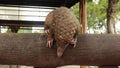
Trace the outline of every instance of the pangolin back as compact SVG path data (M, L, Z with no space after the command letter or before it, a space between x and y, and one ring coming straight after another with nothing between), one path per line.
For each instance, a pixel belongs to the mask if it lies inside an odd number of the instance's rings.
M64 7L61 7L53 11L54 15L54 20L53 27L54 31L53 29L54 33L54 36L56 41L67 42L68 43L72 43L72 41L76 33L77 34L79 31L79 22L75 16L68 8Z

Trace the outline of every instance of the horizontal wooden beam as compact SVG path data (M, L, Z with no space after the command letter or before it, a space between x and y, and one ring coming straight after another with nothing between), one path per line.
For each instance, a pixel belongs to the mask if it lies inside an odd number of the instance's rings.
M27 65L34 66L49 67L47 68L60 66L67 65L95 65L99 66L104 65L120 65L120 35L105 34L97 35L87 34L83 34L79 35L78 39L77 46L76 48L72 48L71 46L67 48L64 54L61 58L58 58L56 55L56 47L54 47L50 49L45 47L46 43L46 35L42 34L14 34L10 33L12 34L0 34L0 64L4 64L13 65L11 64L20 65Z
M0 4L7 5L13 5L26 6L42 6L55 7L59 7L63 4L65 3L67 6L67 7L71 7L72 6L79 1L77 0L64 0L66 1L62 0L16 0L18 1L14 0L11 1L7 0L0 0Z
M37 27L44 26L44 21L26 21L18 20L20 21L16 20L0 20L0 26L16 26L27 27L31 27L32 26Z

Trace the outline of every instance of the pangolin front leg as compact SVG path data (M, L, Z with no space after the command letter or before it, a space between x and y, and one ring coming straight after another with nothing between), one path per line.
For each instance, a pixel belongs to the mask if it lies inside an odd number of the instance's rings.
M51 29L45 29L45 33L46 33L48 37L47 38L47 43L46 47L51 48L53 44L53 40L54 40L53 36L50 30Z
M47 41L47 45L45 45L49 48L51 48L53 44L53 38L49 36L48 35Z

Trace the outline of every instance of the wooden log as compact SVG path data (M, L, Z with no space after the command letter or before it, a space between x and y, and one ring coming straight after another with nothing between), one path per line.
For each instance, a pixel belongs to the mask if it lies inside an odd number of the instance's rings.
M117 66L99 66L99 68L120 68Z
M120 35L106 34L97 35L87 34L83 34L79 35L78 39L77 46L76 48L72 48L72 46L69 46L66 50L64 54L61 58L58 58L56 55L56 47L52 47L51 49L45 47L46 43L46 35L42 34L15 34L9 33L11 34L0 34L0 64L17 65L22 65L37 66L44 67L44 68L48 67L48 68L60 66L67 65L94 65L98 66L105 65L120 65Z

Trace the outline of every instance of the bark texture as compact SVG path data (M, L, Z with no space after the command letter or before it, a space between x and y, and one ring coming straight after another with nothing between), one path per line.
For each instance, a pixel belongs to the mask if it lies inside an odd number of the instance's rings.
M67 65L94 65L98 66L103 65L120 65L120 44L119 39L120 41L120 35L107 34L101 35L83 34L79 35L76 49L71 46L68 47L64 54L61 58L58 58L56 54L56 48L55 46L50 49L45 47L46 43L46 35L42 34L0 34L0 64L17 65L22 65L39 66L44 68L48 68L60 66Z
M115 15L117 6L116 8L116 6L119 0L108 0L108 4L107 13L107 32L110 33L114 34L115 32Z

